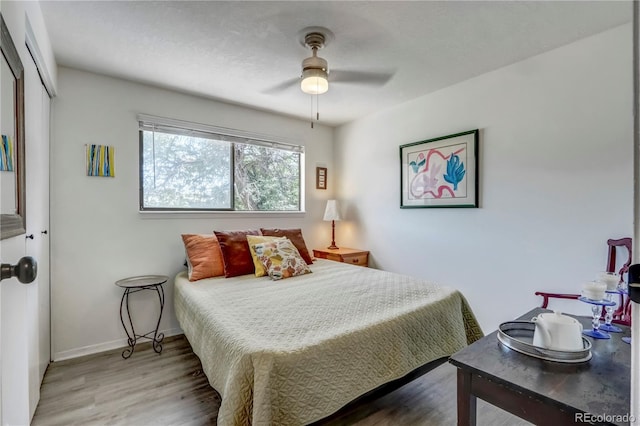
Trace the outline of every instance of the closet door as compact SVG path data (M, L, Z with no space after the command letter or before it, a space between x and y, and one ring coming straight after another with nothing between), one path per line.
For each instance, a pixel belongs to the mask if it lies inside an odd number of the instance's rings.
M39 384L41 384L46 370L51 360L50 293L50 270L49 266L50 256L49 204L50 199L49 190L49 163L51 100L43 85L42 88L42 145L41 162L42 172L40 218L40 228L35 230L40 233L39 274L38 299L39 307Z
M25 88L25 119L28 124L25 131L27 207L26 225L26 254L36 259L38 263L38 273L36 279L27 289L27 348L28 370L28 419L32 418L40 398L40 388L44 373L50 361L50 322L49 229L49 150L50 104L49 98L40 78L36 65L32 60L25 64L25 72L28 78Z

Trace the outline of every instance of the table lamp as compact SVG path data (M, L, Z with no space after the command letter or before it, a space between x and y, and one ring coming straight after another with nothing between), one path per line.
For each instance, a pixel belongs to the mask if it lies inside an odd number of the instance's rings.
M328 200L326 206L323 219L325 221L332 221L332 239L331 244L327 249L338 249L335 243L335 221L341 220L336 200Z

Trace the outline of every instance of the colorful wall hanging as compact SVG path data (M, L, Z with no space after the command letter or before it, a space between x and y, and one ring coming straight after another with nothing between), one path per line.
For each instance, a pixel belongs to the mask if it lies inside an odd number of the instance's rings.
M114 167L115 147L104 145L86 145L86 164L87 176L115 177L115 172Z

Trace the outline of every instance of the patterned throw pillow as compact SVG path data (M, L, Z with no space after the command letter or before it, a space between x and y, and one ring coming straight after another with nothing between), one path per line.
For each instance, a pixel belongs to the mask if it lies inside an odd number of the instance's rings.
M267 273L261 261L255 253L254 246L261 243L268 242L278 239L286 239L285 237L265 236L261 236L247 235L247 240L254 265L255 269L255 277L261 277L267 275Z
M286 239L256 244L254 247L256 254L264 266L267 273L272 280L278 280L305 274L312 272L305 261L300 255L296 248L290 240Z

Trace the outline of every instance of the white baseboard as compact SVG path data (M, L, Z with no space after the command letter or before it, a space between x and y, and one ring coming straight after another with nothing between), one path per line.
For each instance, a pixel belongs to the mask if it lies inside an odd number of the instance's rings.
M54 362L75 358L83 356L102 352L114 349L123 348L127 347L127 339L122 339L116 340L78 348L54 353L52 356ZM167 330L159 330L159 333L164 333L165 337L168 337L184 333L179 327ZM149 340L145 339L140 342L143 343Z

